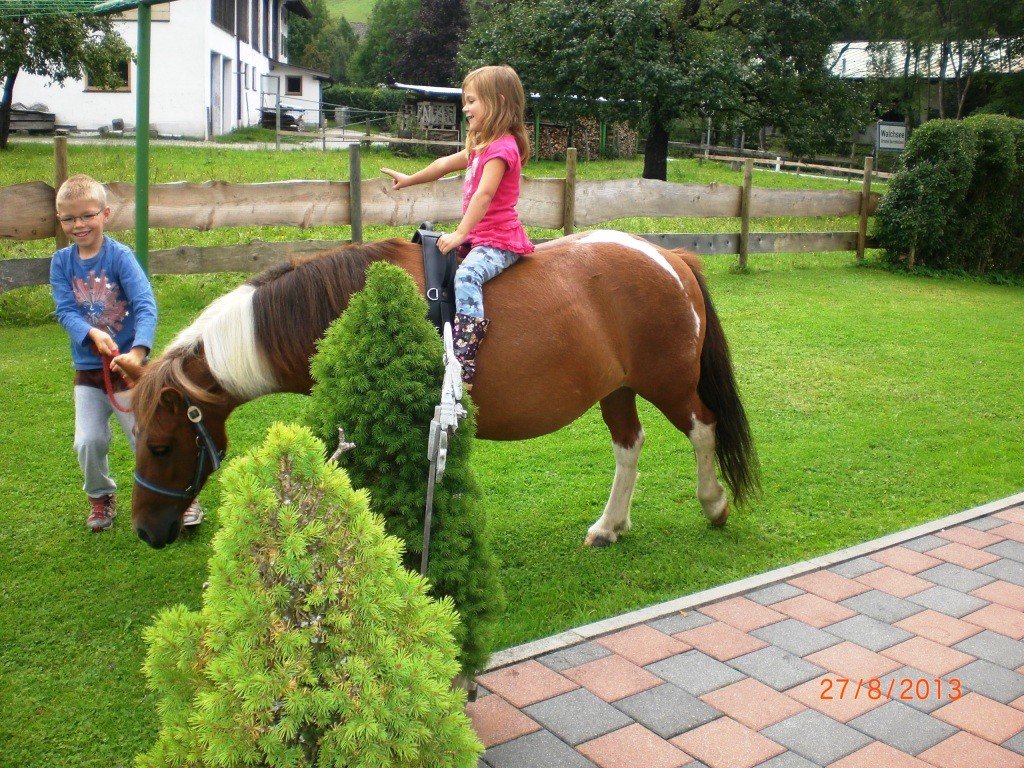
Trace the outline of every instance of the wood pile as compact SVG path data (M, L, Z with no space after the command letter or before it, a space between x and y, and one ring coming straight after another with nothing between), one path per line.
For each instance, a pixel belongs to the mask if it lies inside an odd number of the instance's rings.
M539 136L539 147L534 145L534 132L529 132L531 144L531 155L537 159L544 160L560 160L565 158L566 150L569 145L569 128L565 125L541 122Z
M599 159L601 147L601 125L596 119L588 117L578 118L573 128L572 144L577 150L578 159L587 161Z
M638 133L625 122L609 124L606 137L606 152L610 157L619 158L633 158L638 152Z

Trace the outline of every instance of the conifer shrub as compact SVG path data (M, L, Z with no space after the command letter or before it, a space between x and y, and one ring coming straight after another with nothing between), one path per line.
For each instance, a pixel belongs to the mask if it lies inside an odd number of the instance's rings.
M311 364L314 383L306 418L316 434L328 445L336 438L339 425L356 448L340 458L355 486L369 489L375 512L383 516L388 532L406 542L406 567L419 571L423 544L423 522L427 494L429 425L440 398L443 375L443 343L427 317L426 303L409 274L397 267L380 261L369 268L365 288L351 299L348 309L327 331ZM450 596L462 622L456 631L463 673L469 676L483 668L490 653L494 624L505 604L488 535L488 522L480 488L469 466L475 426L472 403L465 399L469 414L449 441L446 469L435 489L428 575L435 597Z
M324 461L325 448L306 427L273 425L263 446L230 463L223 471L222 528L215 534L208 582L199 612L180 606L163 611L143 634L149 647L144 670L157 701L161 727L154 747L136 759L140 768L175 766L358 767L475 766L481 747L464 712L465 693L451 687L458 649L452 634L458 622L451 601L430 599L426 581L401 566L401 541L385 534L383 522L370 511L366 492L353 490L345 471Z

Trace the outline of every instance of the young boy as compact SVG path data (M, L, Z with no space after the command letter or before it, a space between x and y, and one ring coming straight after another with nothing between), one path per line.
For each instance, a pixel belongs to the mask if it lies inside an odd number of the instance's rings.
M142 364L152 347L157 323L157 308L149 280L130 249L103 233L111 214L103 185L86 175L75 175L62 184L56 195L57 220L72 244L56 252L51 260L50 281L57 319L70 336L72 362L74 369L75 429L74 446L84 478L83 489L91 500L87 526L96 533L111 528L116 514L115 483L109 474L108 453L111 439L110 416L115 415L134 452L133 414L114 408L107 395L103 369L109 357L110 370L121 375L121 363ZM131 399L120 375L109 377L119 406L126 408ZM185 514L185 525L197 525L202 519L202 510L196 502Z

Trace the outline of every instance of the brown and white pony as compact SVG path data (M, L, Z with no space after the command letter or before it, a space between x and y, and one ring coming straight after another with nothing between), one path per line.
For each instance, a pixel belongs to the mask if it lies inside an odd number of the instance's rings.
M472 395L477 407L477 435L489 440L521 440L553 432L575 420L597 402L611 434L616 468L607 507L585 536L587 545L611 544L630 527L630 507L644 435L635 405L638 395L655 405L692 442L697 464L697 498L712 525L723 525L729 513L728 499L716 476L716 460L737 504L757 488L757 464L747 419L740 400L724 335L694 256L681 251L668 251L620 231L590 231L548 242L485 286L485 306L492 325L480 350ZM404 268L424 287L420 246L394 239L373 243L348 245L304 262L273 268L213 302L141 375L132 395L137 424L136 473L131 521L140 538L158 549L178 537L183 513L227 448L225 420L237 405L274 392L309 393L312 383L308 365L317 341L364 283L369 264L382 259Z

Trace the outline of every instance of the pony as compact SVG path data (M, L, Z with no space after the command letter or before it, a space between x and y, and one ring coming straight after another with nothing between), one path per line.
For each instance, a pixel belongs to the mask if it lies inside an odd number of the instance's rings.
M548 241L486 285L486 305L493 324L480 350L472 396L477 408L477 437L492 440L523 440L550 433L568 425L597 403L611 436L615 470L606 507L583 539L588 546L610 545L631 528L630 509L644 433L635 404L638 395L653 404L692 444L696 461L696 496L709 523L724 526L730 510L728 497L716 474L716 463L738 506L759 488L757 457L722 326L711 302L697 257L682 250L666 250L636 236L600 229ZM367 266L382 259L408 271L423 290L421 246L399 239L353 244L271 268L214 301L138 374L133 395L137 434L131 523L140 538L156 549L174 541L182 530L182 514L227 451L226 419L236 406L274 392L309 393L313 384L309 368L316 343L364 284Z

